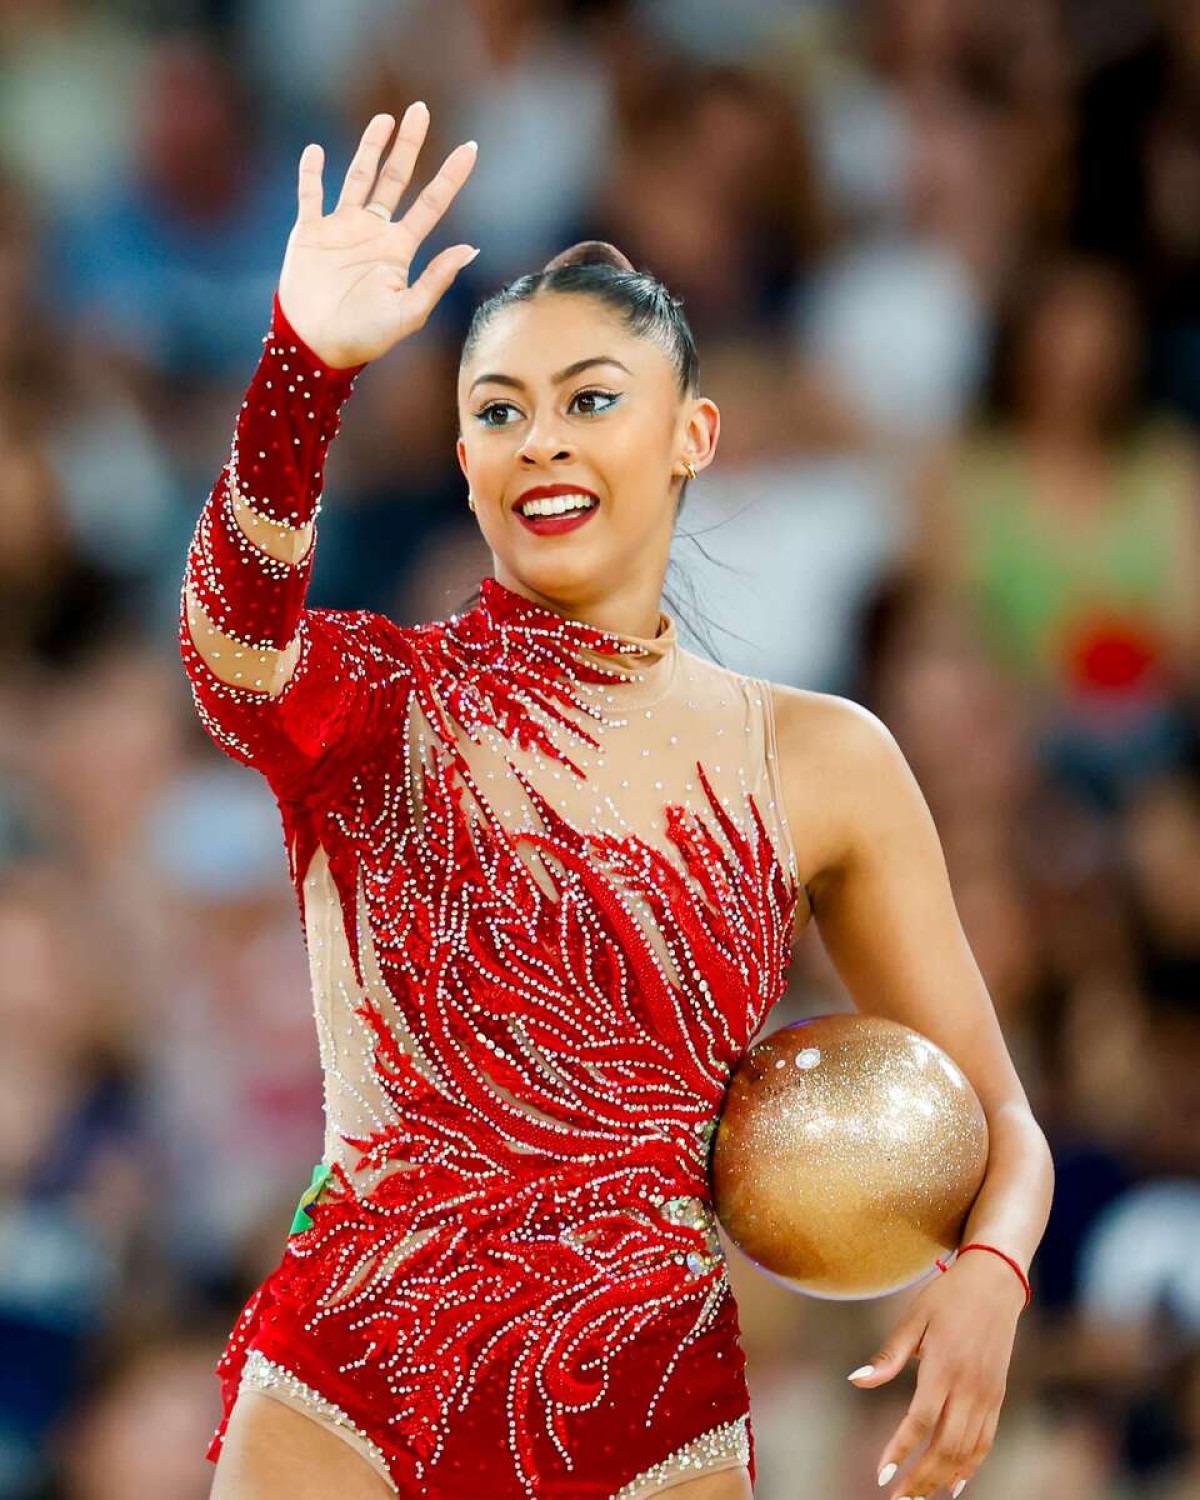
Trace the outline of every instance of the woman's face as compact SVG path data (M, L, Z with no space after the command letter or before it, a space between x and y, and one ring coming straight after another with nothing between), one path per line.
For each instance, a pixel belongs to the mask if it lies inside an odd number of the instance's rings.
M1105 271L1082 268L1067 272L1032 315L1019 351L1022 406L1027 414L1048 424L1092 435L1102 430L1111 412L1118 408L1134 379L1138 356L1137 318L1124 285Z
M679 486L687 460L698 470L712 460L719 428L718 408L705 398L680 398L674 367L660 346L625 329L619 314L587 295L547 293L507 308L494 317L458 375L459 461L474 497L477 521L495 559L500 582L567 605L581 605L619 594L658 597L667 565ZM518 507L530 491L546 487L590 495L597 503L575 524L524 518Z

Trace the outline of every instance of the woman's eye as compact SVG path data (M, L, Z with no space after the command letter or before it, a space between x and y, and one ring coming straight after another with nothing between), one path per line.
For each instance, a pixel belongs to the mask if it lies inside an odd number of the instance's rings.
M494 412L506 409L515 409L510 402L492 402L481 409L477 416L480 421L489 426L499 426L510 425L506 422L496 423L489 419Z
M584 415L594 415L607 410L620 399L618 394L592 388L578 392L572 399L572 406L579 402L592 403L597 399L608 404L598 407L593 404L586 405L580 408ZM495 401L487 404L476 416L484 425L496 428L511 425L509 421L492 421L492 415L498 412L516 410L512 402Z
M611 407L619 398L616 394L597 389L589 389L578 393L573 401L579 401L597 398L608 402ZM597 408L593 407L586 414L596 414ZM606 410L610 408L606 406L598 410Z

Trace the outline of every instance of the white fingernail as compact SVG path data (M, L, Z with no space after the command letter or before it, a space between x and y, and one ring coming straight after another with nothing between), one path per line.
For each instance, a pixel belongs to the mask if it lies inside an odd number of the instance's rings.
M471 263L480 253L482 247L478 247L473 249L470 255L466 257L462 263L463 267Z
M867 1364L857 1369L845 1378L851 1380L872 1375L874 1373L875 1367L871 1364Z
M956 1483L952 1491L952 1500L957 1500L965 1488L968 1481L963 1479Z
M409 109L419 109L428 112L428 107L423 100L418 100L409 105Z
M478 151L478 142L473 139L465 142L464 144L477 151Z
M895 1475L898 1467L895 1463L889 1463L879 1472L878 1479L878 1485L882 1487L888 1484Z

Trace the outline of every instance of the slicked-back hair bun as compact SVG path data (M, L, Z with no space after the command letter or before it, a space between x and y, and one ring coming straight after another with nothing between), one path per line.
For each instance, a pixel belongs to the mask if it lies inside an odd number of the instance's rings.
M484 330L495 316L508 307L545 294L582 295L590 297L617 313L631 333L657 343L672 363L681 397L699 394L699 361L694 337L683 311L683 304L649 271L636 269L626 255L607 241L592 239L578 242L553 257L540 271L521 275L484 299L474 311L461 351L460 368L470 358Z
M622 271L633 272L635 268L630 260L615 246L609 242L592 239L578 242L552 258L543 268L543 274L571 266L596 265L606 265Z

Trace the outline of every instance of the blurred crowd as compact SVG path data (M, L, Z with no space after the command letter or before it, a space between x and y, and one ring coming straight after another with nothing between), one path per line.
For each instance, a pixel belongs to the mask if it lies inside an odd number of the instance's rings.
M475 175L428 248L466 240L483 248L423 331L362 376L331 458L311 602L425 621L454 611L490 569L453 456L457 349L477 298L584 236L610 239L682 297L700 345L702 385L724 414L720 454L685 502L666 597L686 644L736 669L857 698L880 714L900 740L936 815L964 924L1057 1165L1057 1191L994 1450L970 1488L979 1500L1180 1500L1200 1493L1200 795L1197 701L1200 629L1200 0L321 0L0 0L0 1500L202 1500L212 1480L202 1452L219 1415L213 1365L241 1300L279 1257L292 1209L322 1148L322 1099L304 953L276 810L264 783L215 749L195 717L174 639L185 545L219 468L267 325L305 142L324 143L328 207L369 114L424 98L433 111L424 175L461 139L481 142ZM826 1304L785 1293L730 1251L754 1395L761 1500L859 1500L876 1493L875 1462L911 1398L915 1371L872 1393L845 1383L902 1313L902 1301ZM850 1004L813 933L770 1025Z

